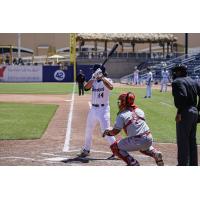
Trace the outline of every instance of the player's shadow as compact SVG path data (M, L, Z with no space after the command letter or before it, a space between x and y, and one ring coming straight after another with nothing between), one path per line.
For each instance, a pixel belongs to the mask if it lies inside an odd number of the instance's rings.
M110 156L112 157L104 158L93 158L89 157L83 158L79 156L76 156L76 157L68 159L65 159L60 162L67 163L89 163L91 161L96 161L100 160L98 161L103 160L101 161L106 160L116 160L117 158Z

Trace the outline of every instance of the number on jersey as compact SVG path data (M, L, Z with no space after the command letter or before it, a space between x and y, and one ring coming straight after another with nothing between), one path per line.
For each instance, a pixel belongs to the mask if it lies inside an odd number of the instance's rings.
M104 94L105 93L99 93L98 96L98 98L103 98Z

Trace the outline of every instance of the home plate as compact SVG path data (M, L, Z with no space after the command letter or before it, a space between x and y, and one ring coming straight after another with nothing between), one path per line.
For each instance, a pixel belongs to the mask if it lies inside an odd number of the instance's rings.
M67 102L73 101L71 100L63 100Z
M54 157L50 158L47 158L43 160L55 162L60 162L66 159L69 159L66 157Z

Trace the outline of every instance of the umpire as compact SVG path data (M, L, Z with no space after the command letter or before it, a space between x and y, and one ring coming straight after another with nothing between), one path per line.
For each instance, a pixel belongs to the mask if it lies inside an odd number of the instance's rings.
M79 72L79 75L78 75L76 80L78 84L79 92L79 96L84 95L84 88L85 76L82 71L81 69Z
M183 64L176 65L172 70L172 80L173 78L172 87L172 92L174 99L174 103L177 109L177 113L175 118L176 124L177 149L178 151L178 166L198 166L198 157L196 141L196 130L197 126L198 112L200 109L200 105L199 100L197 106L197 96L200 97L200 87L198 83L194 80L187 76L187 66Z

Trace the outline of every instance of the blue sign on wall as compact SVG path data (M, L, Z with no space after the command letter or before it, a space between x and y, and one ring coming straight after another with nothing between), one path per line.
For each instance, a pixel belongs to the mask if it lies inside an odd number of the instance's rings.
M60 69L60 66L43 66L43 82L73 82L73 67L71 66L69 66L63 69Z
M73 65L69 65L69 66L63 68L65 69L60 68L60 66L43 66L43 82L73 82L74 80L74 72ZM93 65L77 65L76 73L76 77L78 75L80 70L82 70L85 75L87 81L91 78L93 71L92 73L92 69Z

